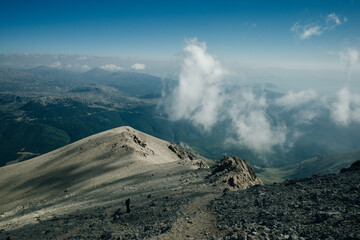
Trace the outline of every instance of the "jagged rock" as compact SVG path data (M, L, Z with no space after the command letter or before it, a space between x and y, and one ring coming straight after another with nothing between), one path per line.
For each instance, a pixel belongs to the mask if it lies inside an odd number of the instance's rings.
M133 152L136 150L134 148L128 145L125 144L120 147L122 148L126 151L129 152Z
M221 159L221 163L214 168L210 177L213 181L218 182L222 182L226 184L226 187L229 187L231 190L244 189L257 185L263 185L262 181L257 177L256 173L249 163L242 159L233 155L232 157L225 157Z
M189 163L195 167L195 169L201 168L205 168L206 169L210 168L207 163L200 159L197 159L196 154L191 148L191 147L186 144L187 143L180 142L179 145L178 145L174 143L170 143L170 144L168 147L171 151L175 153L179 158L183 160L188 160L183 162L188 163Z
M193 164L194 165L198 167L199 168L203 168L207 169L211 167L207 166L209 165L207 164L202 160L195 160Z
M141 146L141 147L145 148L147 145L145 141L141 140L138 136L134 135L133 138L134 142Z
M340 170L340 173L343 173L351 171L360 171L360 160L358 160L352 164L349 168L344 168Z
M172 143L167 147L176 154L179 158L185 160L183 159L188 159L193 160L197 157L194 154L185 150L174 143Z

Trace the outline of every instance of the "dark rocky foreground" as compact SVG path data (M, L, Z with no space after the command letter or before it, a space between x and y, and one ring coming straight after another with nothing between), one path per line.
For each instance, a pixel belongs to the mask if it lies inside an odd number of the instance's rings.
M192 181L190 174L188 180L178 188L166 193L148 195L144 193L144 197L142 201L131 200L131 213L126 213L125 203L121 201L94 208L55 217L49 220L40 220L37 224L25 226L12 231L0 230L0 239L148 239L152 238L157 239L360 239L360 170L356 170L357 165L344 171L338 174L325 175L302 179L292 179L280 184L267 185L263 186L259 185L246 190L232 191L221 183L213 182L208 178L210 170L206 169L198 169L194 177L202 181Z
M261 186L257 186L243 191L231 192L226 192L223 197L215 200L211 204L211 209L217 216L217 227L220 229L225 229L230 232L224 239L247 239L264 239L360 239L360 177L359 160L357 164L353 164L354 171L342 170L340 174L333 174L302 179L291 179L279 184Z

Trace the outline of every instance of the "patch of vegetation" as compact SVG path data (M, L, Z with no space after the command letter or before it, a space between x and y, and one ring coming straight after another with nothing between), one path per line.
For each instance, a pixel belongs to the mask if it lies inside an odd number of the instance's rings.
M254 167L257 173L257 176L262 180L264 184L268 184L277 183L284 181L288 173L287 171L283 171L277 168L264 168Z
M39 123L14 122L1 127L3 128L0 133L0 142L2 147L0 149L0 165L5 165L7 162L16 160L20 157L19 152L27 152L37 154L45 153L63 146L71 142L70 136L65 132L61 130L51 126Z

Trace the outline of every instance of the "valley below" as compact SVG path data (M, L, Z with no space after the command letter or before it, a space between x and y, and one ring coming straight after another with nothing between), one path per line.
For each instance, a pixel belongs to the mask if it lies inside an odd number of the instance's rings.
M200 154L210 159L219 159L225 156L237 155L249 161L257 170L264 181L268 182L281 181L290 177L308 177L318 173L329 173L336 172L359 158L359 124L353 124L346 127L340 127L321 117L312 124L295 125L297 120L276 109L269 108L269 115L278 114L282 116L284 122L289 124L288 128L296 128L299 136L296 140L291 140L291 148L277 147L265 155L256 153L247 147L231 140L231 131L226 120L215 125L211 131L205 131L187 120L172 121L166 111L168 98L163 96L169 94L176 81L139 73L122 71L112 72L97 68L82 73L40 66L36 68L20 69L0 68L0 145L0 166L23 161L46 153L94 134L121 126L130 126L153 136L176 143L184 142ZM282 95L271 89L263 89L270 102ZM327 164L318 165L316 158Z

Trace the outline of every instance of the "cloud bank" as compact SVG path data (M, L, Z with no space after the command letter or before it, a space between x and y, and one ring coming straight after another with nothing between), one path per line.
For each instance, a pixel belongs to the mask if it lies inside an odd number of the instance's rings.
M360 123L360 95L351 92L346 88L341 89L335 96L321 96L312 89L297 91L289 91L279 96L274 95L266 96L267 91L262 88L237 85L227 80L228 73L220 62L215 57L208 53L206 43L194 39L187 40L177 83L164 97L165 110L172 121L186 120L206 132L210 132L215 128L220 127L226 135L225 143L235 144L241 148L246 148L257 154L260 158L265 159L276 149L289 150L303 133L302 129L309 129L309 124L320 124L325 119L329 119L327 124L332 124L340 126L347 126L353 123ZM357 63L359 55L357 50L349 49L343 54L343 63L351 68ZM328 18L334 24L340 24L334 14Z
M255 94L251 88L238 89L228 84L225 79L227 72L222 66L219 61L207 52L206 44L193 39L188 41L184 49L185 55L182 64L178 84L167 97L168 106L167 111L171 120L187 120L207 131L211 131L215 124L225 120L231 122L228 127L229 133L228 141L242 145L260 154L265 154L271 152L274 146L284 144L286 137L286 128L282 126L274 126L271 122L266 112L267 108L266 98L260 94Z
M296 22L290 29L299 39L303 40L311 38L313 36L320 36L325 32L335 28L335 27L343 24L343 23L347 22L347 18L345 17L340 17L335 14L335 13L329 13L325 18L320 21L311 23L305 25L301 24L301 21Z

